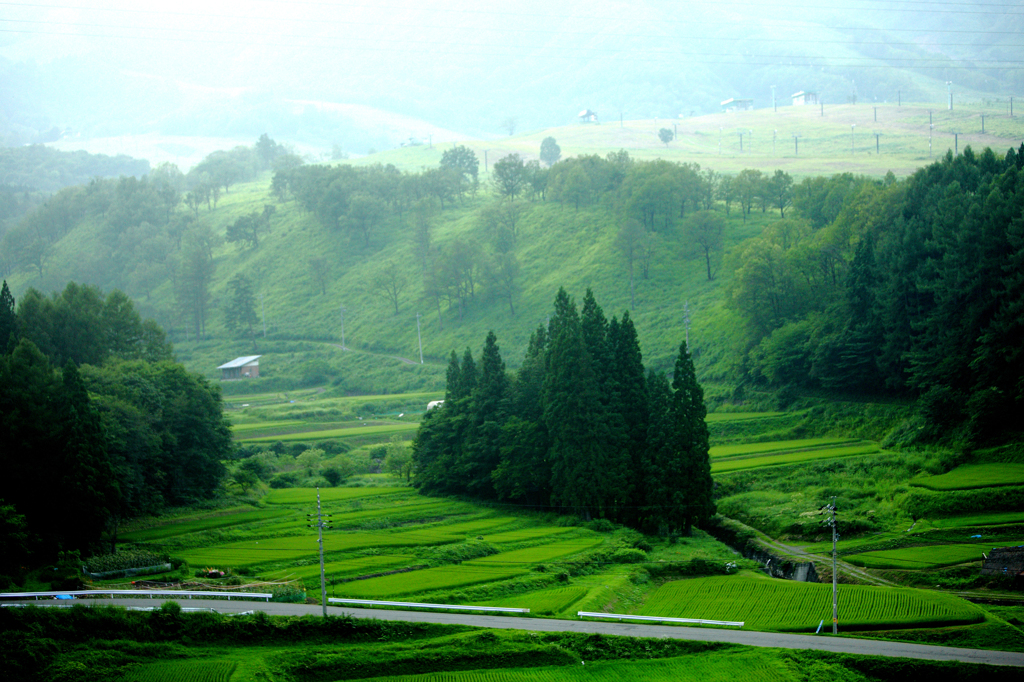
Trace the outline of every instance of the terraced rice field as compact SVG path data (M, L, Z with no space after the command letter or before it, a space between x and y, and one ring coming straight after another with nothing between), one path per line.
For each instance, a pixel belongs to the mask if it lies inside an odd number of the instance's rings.
M603 543L601 539L595 540L572 540L505 552L465 562L464 565L492 566L530 566L586 551L595 548Z
M385 507L354 511L342 511L332 507L325 510L331 515L325 520L336 529L358 527L372 520L385 519L392 522L399 522L430 518L436 515L452 515L471 510L471 507L451 503L416 497L416 498L393 500ZM260 527L266 534L275 534L291 529L304 529L310 522L302 511L289 512L292 516L286 520Z
M316 533L310 529L308 535L242 541L183 551L182 555L192 566L231 567L241 567L273 562L285 561L314 556L318 549ZM343 533L329 532L324 534L324 552L329 553L381 547L405 547L439 545L460 541L458 537L424 529L412 532L378 533L361 532Z
M993 546L1007 546L1021 544L1016 542L992 544L978 543L949 544L867 552L842 557L851 564L868 568L891 569L925 569L936 568L983 560L982 554L991 550Z
M976 526L992 526L1004 524L1024 524L1024 510L1020 511L1002 512L993 512L981 514L974 514L931 520L932 525L938 528L960 528Z
M380 555L337 561L325 562L324 571L325 575L328 580L341 577L373 574L395 569L415 562L415 557L403 555ZM261 574L263 578L273 580L283 580L298 579L319 581L320 571L319 561L312 561L308 564Z
M711 682L784 682L805 677L791 670L778 658L766 657L761 652L739 652L719 652L678 658L622 661L582 661L583 665L491 670L477 670L388 677L369 678L366 682L618 682L625 680L641 680L645 682L684 682L688 681Z
M710 423L732 421L740 421L776 417L786 413L774 412L715 412L706 415L706 422Z
M228 682L237 667L237 662L226 661L170 660L157 663L147 664L130 671L122 678L123 682Z
M334 440L372 436L383 436L398 433L406 433L415 431L420 424L411 422L409 423L402 423L368 426L354 425L350 427L318 430L309 430L265 436L242 437L237 440L244 443L303 441L313 441L330 439Z
M777 447L780 443L756 444L772 448L765 450L757 450L740 454L719 454L711 459L711 474L723 474L735 471L764 467L794 464L808 461L874 454L880 451L877 445L866 441L845 441L840 443L817 445L804 444L799 446ZM749 446L722 446L723 449L744 448ZM788 445L802 441L787 441Z
M674 581L664 584L648 597L639 615L678 617L715 620L743 621L747 629L785 631L814 631L821 620L831 621L831 585L734 576L714 577ZM916 627L974 623L984 619L983 611L970 603L952 596L907 588L895 588L843 585L839 589L840 629L874 629L896 627Z
M344 501L360 498L400 495L415 496L416 492L409 488L401 487L361 488L338 488L324 488L319 491L322 503ZM317 490L310 488L284 488L270 491L264 499L267 504L300 505L315 508L317 496Z
M511 543L520 542L562 534L575 529L568 527L536 527L487 535L483 536L485 541L493 543Z
M404 573L344 583L335 587L333 592L338 596L371 599L408 595L435 590L464 587L477 584L509 579L528 573L528 569L520 566L491 566L471 565L467 562L461 565L430 568Z
M911 485L917 486L936 491L962 490L1011 485L1024 485L1024 463L987 463L962 465L942 475L916 477L910 481Z
M293 511L270 509L266 510L247 511L231 513L217 513L191 520L173 522L149 528L122 534L119 539L129 542L145 542L159 540L195 532L271 520L292 514Z
M755 455L775 452L805 450L814 448L829 447L859 443L863 442L855 439L817 438L813 439L802 439L739 444L715 446L710 448L710 455L712 459L745 455Z
M529 608L531 613L537 615L554 615L568 609L587 595L588 589L583 586L568 586L564 587L537 591L505 598L483 602L474 602L474 604L493 606L514 606L525 608Z

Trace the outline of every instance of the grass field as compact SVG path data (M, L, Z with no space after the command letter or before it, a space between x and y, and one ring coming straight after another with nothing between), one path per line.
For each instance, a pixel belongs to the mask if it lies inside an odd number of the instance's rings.
M979 542L974 543L935 545L889 550L882 550L849 555L844 555L844 559L852 564L869 568L890 569L921 569L936 568L983 560L982 554L992 550L993 544ZM998 544L994 546L1006 546L1024 543L1023 539L1021 543L1013 542Z
M879 452L877 445L867 443L847 446L840 444L836 446L826 446L794 450L783 450L775 451L762 455L735 455L731 457L720 457L711 461L711 474L723 474L735 471L792 464L817 460L857 456L874 454Z
M639 615L678 617L745 622L745 628L759 630L795 631L813 631L822 619L831 620L831 585L735 576L673 581L665 584L648 597ZM890 588L850 585L839 588L840 629L875 629L945 625L980 622L985 613L976 606L952 596L907 588Z
M936 491L944 491L983 488L987 487L1024 484L1024 463L987 463L962 465L944 474L932 476L923 476L915 478L910 481L911 485L917 486Z

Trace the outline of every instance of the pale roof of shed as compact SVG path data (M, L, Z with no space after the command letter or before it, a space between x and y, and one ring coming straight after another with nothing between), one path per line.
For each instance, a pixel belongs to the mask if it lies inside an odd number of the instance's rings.
M258 355L254 356L243 356L217 367L217 369L225 369L241 367L255 363L262 355Z

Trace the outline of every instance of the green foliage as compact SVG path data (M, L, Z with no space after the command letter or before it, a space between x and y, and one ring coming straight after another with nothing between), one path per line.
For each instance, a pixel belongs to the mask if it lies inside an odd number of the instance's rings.
M121 549L118 553L96 556L89 559L85 568L90 572L97 573L145 567L166 563L164 558L147 550L125 550Z

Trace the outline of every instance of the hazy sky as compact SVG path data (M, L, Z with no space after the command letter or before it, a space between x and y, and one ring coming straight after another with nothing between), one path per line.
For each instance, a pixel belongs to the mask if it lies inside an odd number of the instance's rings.
M442 125L514 114L543 125L559 125L581 107L612 109L639 117L705 110L728 97L751 96L764 105L776 83L785 97L795 90L820 88L838 102L853 92L880 100L899 91L940 98L949 79L982 93L1015 88L1024 66L1024 0L960 3L917 0L838 0L826 7L821 0L731 0L692 2L669 0L509 0L443 1L438 0L204 1L53 0L49 2L0 2L0 58L53 65L74 77L73 98L84 88L110 93L120 85L139 99L119 108L169 107L169 91L200 108L207 94L359 103L421 117ZM988 66L985 76L966 83L958 70L977 66Z

